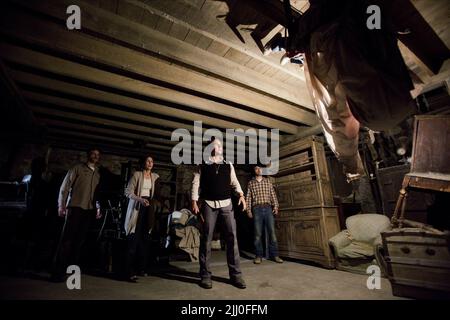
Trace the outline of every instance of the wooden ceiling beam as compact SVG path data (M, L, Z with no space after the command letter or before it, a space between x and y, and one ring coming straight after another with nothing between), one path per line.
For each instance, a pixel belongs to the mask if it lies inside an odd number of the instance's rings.
M0 43L0 55L9 61L39 69L63 76L78 79L103 86L117 89L152 98L155 98L196 109L200 112L213 113L233 119L238 119L266 128L279 128L281 131L290 133L297 132L297 126L289 124L279 120L272 119L266 116L255 116L255 112L252 112L228 105L162 87L149 83L98 69L45 54L21 47L4 43Z
M2 129L10 130L12 129L23 130L31 127L36 123L32 113L20 93L14 81L11 76L10 71L0 57L0 109L3 111L1 116L5 122Z
M100 125L106 125L118 128L123 128L135 131L143 132L141 133L145 134L163 136L167 137L169 141L171 136L171 131L152 128L148 126L132 124L117 120L111 120L97 117L97 116L79 114L74 112L58 110L40 106L30 105L31 110L39 115L42 114L50 117L55 116L66 119L69 121L72 119L78 122L82 122L84 121L92 123L96 123Z
M426 65L426 68L437 74L445 61L450 58L450 51L442 40L428 23L410 0L375 0L373 4L381 5L382 9L389 13L395 32L409 30L411 33L400 34L396 37L420 59L421 63ZM282 2L277 0L244 0L256 10L275 20L282 25L286 25L285 24ZM297 13L293 11L293 16L297 18L301 16Z
M78 139L75 137L66 137L54 136L52 135L47 137L45 143L53 147L64 149L75 150L86 150L91 147L100 148L103 154L109 154L127 157L132 158L139 158L145 154L151 154L155 156L154 159L157 162L170 163L170 154L160 152L156 150L152 150L149 148L143 148L139 149L135 148L130 148L108 144L100 141L92 141L84 139ZM38 143L40 141L34 140Z
M173 85L191 90L190 94L205 94L210 96L214 99L218 98L242 105L256 111L261 111L285 119L309 125L317 121L314 113L270 97L243 88L218 79L177 66L125 47L90 37L84 34L67 30L64 24L59 25L49 21L44 20L26 12L13 8L2 20L1 25L10 35L73 55L82 60L94 61L125 72L130 72ZM113 24L105 28L103 24L98 32L112 28L116 28ZM89 20L89 15L85 14L84 21ZM295 128L291 128L289 133L294 133ZM42 8L36 4L43 12L47 5ZM28 1L34 4L36 1ZM84 12L90 12L87 8ZM140 46L146 46L143 42ZM17 24L18 19L21 23Z
M246 130L250 127L233 122L207 116L201 114L183 110L155 103L104 91L88 87L61 81L26 72L15 70L10 71L12 76L18 83L30 85L43 88L47 90L52 90L66 94L75 95L80 97L99 101L153 113L169 117L174 117L191 121L202 121L205 125L214 126L221 128L232 128L241 127Z
M167 136L167 141L170 143L171 131L167 131L142 125L138 125L133 123L128 123L123 120L114 120L102 118L101 115L97 116L77 113L75 108L73 111L67 110L55 109L53 105L46 106L40 105L36 105L30 102L30 106L33 112L37 113L39 117L52 117L56 116L60 118L67 119L67 122L73 121L80 122L86 121L93 124L97 123L103 125L107 125L137 131L143 132L143 134L148 133L150 136L154 134ZM258 150L248 144L247 138L244 146L246 151L250 151L257 152ZM264 143L258 143L258 148L264 146ZM192 130L187 129L192 133ZM226 144L223 148L226 149Z
M95 114L101 118L109 117L113 116L114 118L123 119L123 121L130 121L138 123L143 123L164 129L172 131L176 129L184 129L189 131L193 131L193 126L190 124L179 123L149 116L133 113L134 112L123 111L118 108L115 109L94 104L77 101L35 92L31 92L26 90L22 90L24 97L33 105L48 106L55 110L59 108L69 109L78 113ZM202 128L203 133L208 128ZM225 131L218 129L222 132ZM261 146L264 143L260 143Z
M149 135L145 135L133 133L126 131L118 129L107 129L91 124L85 122L81 124L65 121L52 119L41 115L38 119L44 126L50 127L67 128L71 130L78 130L90 132L105 136L115 136L125 138L134 141L138 141L152 143L163 149L169 149L178 142L173 141L155 138Z
M94 113L103 118L104 117L112 116L116 118L120 118L155 126L158 127L165 128L169 131L179 128L187 129L188 130L192 129L192 125L173 121L165 120L158 118L127 111L123 111L118 108L117 109L79 101L33 92L22 89L23 95L32 105L34 101L36 101L56 107L59 106L69 108L77 111L81 113Z
M94 141L96 140L101 141L106 144L110 144L116 146L120 146L128 148L134 148L138 149L143 147L139 147L133 142L126 139L114 138L107 136L101 135L101 136L94 133L89 133L81 132L74 130L74 131L52 128L50 127L48 131L47 135L61 137L68 136L72 137L77 140L84 141ZM144 146L155 152L162 154L171 154L172 148L161 148L160 146L148 143ZM247 155L247 150L243 153L239 152L235 152L235 156L240 155ZM203 155L202 151L199 153L192 151L192 155L198 154ZM226 154L226 150L224 147L224 151Z
M96 134L90 134L74 130L67 130L57 129L49 127L46 135L53 135L62 137L66 135L74 137L80 139L85 140L83 139L90 140L95 140L95 139L103 141L113 145L119 145L132 147L134 146L133 142L127 139L113 138L113 137L94 135Z
M113 145L119 145L128 146L131 148L139 148L135 143L135 142L125 138L119 138L113 137L106 135L100 135L96 133L92 133L82 132L75 130L70 130L60 129L52 127L49 127L48 134L52 135L61 136L67 135L68 136L72 136L78 139L86 139L88 140L93 139L97 139L106 142L110 143ZM172 148L153 144L151 143L146 143L142 145L156 151L157 150L162 153L170 152Z
M214 16L214 20L204 16L204 11L198 9L195 13L198 15L188 18L182 14L178 14L178 12L186 12L190 8L182 3L169 2L159 0L125 0L125 1L153 14L164 18L190 29L203 36L209 38L233 49L272 67L290 75L298 79L301 84L306 85L304 76L299 72L293 72L285 68L278 63L262 55L256 44L251 48L242 45L240 41L235 40L235 36L229 28L222 30L223 22L219 21ZM219 29L227 32L218 34L211 29ZM179 10L172 10L174 6ZM208 28L214 25L217 28Z
M397 31L404 31L408 29L411 32L407 34L399 34L398 39L407 47L435 74L438 74L444 62L450 58L450 51L449 49L421 14L410 0L378 0L388 8L392 14L393 24ZM448 19L448 10L447 17Z
M157 162L172 165L171 153L158 150L151 147L151 145L147 145L142 147L119 145L116 143L109 143L109 141L105 141L102 137L98 137L94 135L77 134L77 133L74 134L63 132L52 131L46 136L45 143L51 146L55 146L67 149L73 149L74 146L81 150L85 150L90 147L97 147L101 149L103 153L121 155L127 157L139 157L145 154L149 154L154 155ZM196 153L192 152L191 157ZM201 152L199 156L204 156ZM39 142L37 138L35 142ZM236 159L237 154L236 152L235 157Z
M164 56L170 58L186 63L194 67L217 75L246 86L265 92L270 95L285 99L295 104L312 109L313 107L302 74L297 71L293 72L278 64L274 65L272 61L266 61L266 57L259 53L257 56L266 63L269 62L271 67L288 75L295 76L299 81L298 86L286 86L252 69L246 67L242 64L236 63L225 57L212 53L208 47L207 51L203 50L180 39L174 39L164 34L159 33L152 29L148 29L134 34L139 34L140 38L135 40L128 37L128 41L134 44L138 44L142 43L142 35L148 35L149 39L145 48ZM191 25L178 19L172 17L168 17L167 14L151 8L139 1L132 1L122 1L122 6L132 6L132 8L146 12L150 14L173 22L171 30L179 28L183 28L183 30L194 30ZM229 49L231 47L223 43L223 39L198 30L194 33L212 40L211 46L219 44ZM246 61L252 58L248 50L244 50L239 46L231 46L233 51L243 56ZM128 24L128 28L142 28L140 25ZM143 24L145 17L141 17L141 21L136 17L132 20L138 23L142 21ZM156 40L150 41L151 37Z

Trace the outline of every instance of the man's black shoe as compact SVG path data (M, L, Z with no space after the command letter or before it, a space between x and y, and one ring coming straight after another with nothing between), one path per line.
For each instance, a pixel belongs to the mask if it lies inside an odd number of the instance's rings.
M232 285L240 289L244 289L246 288L246 284L242 277L232 277L231 280Z
M205 289L211 289L212 287L212 280L208 278L202 278L200 282L200 286Z

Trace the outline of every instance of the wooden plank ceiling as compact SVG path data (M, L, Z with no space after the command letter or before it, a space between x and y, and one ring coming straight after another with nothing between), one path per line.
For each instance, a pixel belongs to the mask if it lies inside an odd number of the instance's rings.
M279 0L92 0L88 1L56 0L2 0L0 16L0 55L5 71L14 83L37 123L45 128L43 139L54 145L77 148L95 144L112 153L128 154L150 151L165 159L169 157L174 142L170 141L171 132L178 127L192 131L194 121L203 121L204 128L280 129L281 134L297 134L318 124L306 86L303 70L296 65L280 66L281 53L266 57L261 54L261 45L282 29L283 17ZM442 17L417 0L415 5L429 15L429 22L448 47L448 32L439 21L448 17ZM66 7L75 3L81 7L81 30L70 31L66 27ZM409 51L409 64L430 78L430 72L422 61ZM291 5L300 12L308 9L308 1L294 0Z

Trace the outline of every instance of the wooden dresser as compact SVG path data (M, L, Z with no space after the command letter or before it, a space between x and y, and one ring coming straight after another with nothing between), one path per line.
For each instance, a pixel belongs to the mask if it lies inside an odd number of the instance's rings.
M323 140L318 137L313 136L280 146L280 164L279 171L275 178L275 186L280 206L280 212L275 222L279 248L281 256L300 259L315 262L327 268L334 268L334 263L327 240L340 231L337 209L334 205L332 191L324 151Z

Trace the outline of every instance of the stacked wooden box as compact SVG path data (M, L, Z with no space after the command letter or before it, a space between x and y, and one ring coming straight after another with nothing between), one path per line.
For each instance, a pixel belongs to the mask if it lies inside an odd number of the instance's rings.
M332 192L323 145L323 140L318 137L312 136L307 138L284 145L280 147L280 166L279 171L275 178L275 185L280 205L280 212L275 222L279 248L281 256L301 259L315 262L327 268L334 268L334 263L327 240L340 231L337 209L334 205Z
M418 228L402 228L382 233L383 247L384 251L381 257L381 263L384 267L392 286L393 295L422 299L450 299L450 256L449 233L439 232L431 232Z

